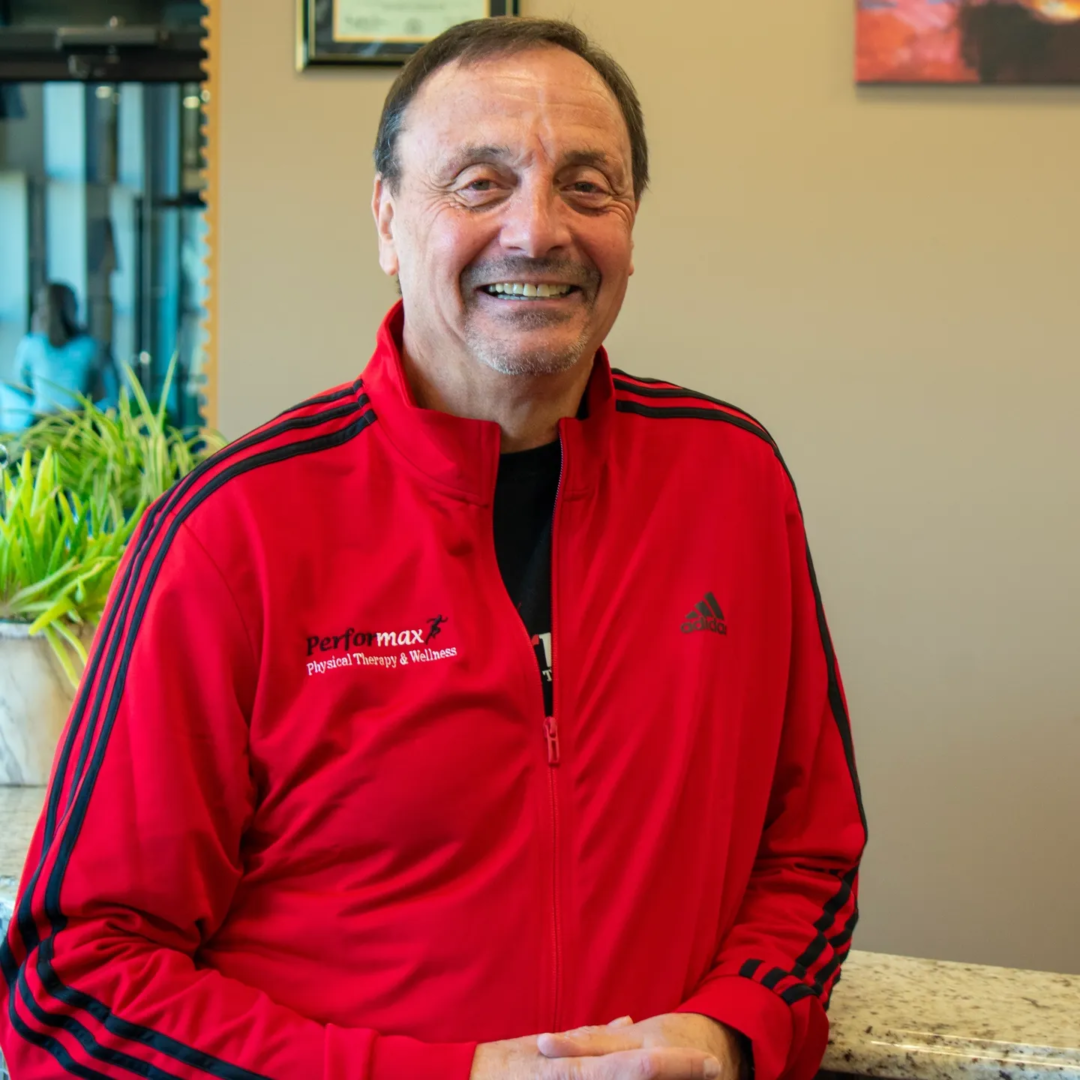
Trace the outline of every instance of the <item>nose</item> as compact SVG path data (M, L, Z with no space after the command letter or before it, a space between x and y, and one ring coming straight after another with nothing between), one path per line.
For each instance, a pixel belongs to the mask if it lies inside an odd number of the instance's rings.
M521 184L505 205L501 236L502 245L508 250L532 258L541 258L571 245L572 236L567 217L569 209L550 184Z

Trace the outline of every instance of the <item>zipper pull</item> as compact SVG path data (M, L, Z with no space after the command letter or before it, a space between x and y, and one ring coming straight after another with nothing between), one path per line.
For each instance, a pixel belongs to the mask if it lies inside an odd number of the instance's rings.
M558 765L560 760L559 741L558 732L556 722L554 716L547 716L544 722L544 732L547 748L548 762L550 767Z

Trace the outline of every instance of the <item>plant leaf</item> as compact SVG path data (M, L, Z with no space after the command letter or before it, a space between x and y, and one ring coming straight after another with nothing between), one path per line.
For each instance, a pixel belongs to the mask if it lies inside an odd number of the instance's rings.
M64 596L39 615L30 626L28 633L34 635L56 622L63 616L74 610L74 605L69 597Z
M65 639L51 627L46 627L44 633L56 656L66 676L73 687L77 690L79 685L79 678L71 662L69 651Z

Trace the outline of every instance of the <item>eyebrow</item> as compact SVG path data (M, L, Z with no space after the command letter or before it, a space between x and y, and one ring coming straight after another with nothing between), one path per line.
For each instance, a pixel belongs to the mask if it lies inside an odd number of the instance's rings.
M468 146L445 160L440 172L446 175L455 175L467 167L492 161L505 162L514 156L509 146L496 146ZM602 150L579 150L567 154L560 163L559 168L579 166L592 167L616 173L619 179L623 178L624 169L618 161Z
M579 166L594 167L602 170L605 169L618 168L618 164L605 152L597 150L575 151L565 157L563 166Z
M453 175L472 165L488 162L493 160L504 161L512 157L510 148L506 146L471 146L463 149L444 160L440 172L449 175Z

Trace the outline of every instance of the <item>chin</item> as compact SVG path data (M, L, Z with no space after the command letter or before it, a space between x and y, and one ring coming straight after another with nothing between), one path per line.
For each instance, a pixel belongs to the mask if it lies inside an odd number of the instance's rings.
M501 374L519 376L540 376L561 374L575 367L584 353L584 342L575 342L561 348L544 347L533 349L508 349L495 344L483 344L473 348L474 356L482 363Z

